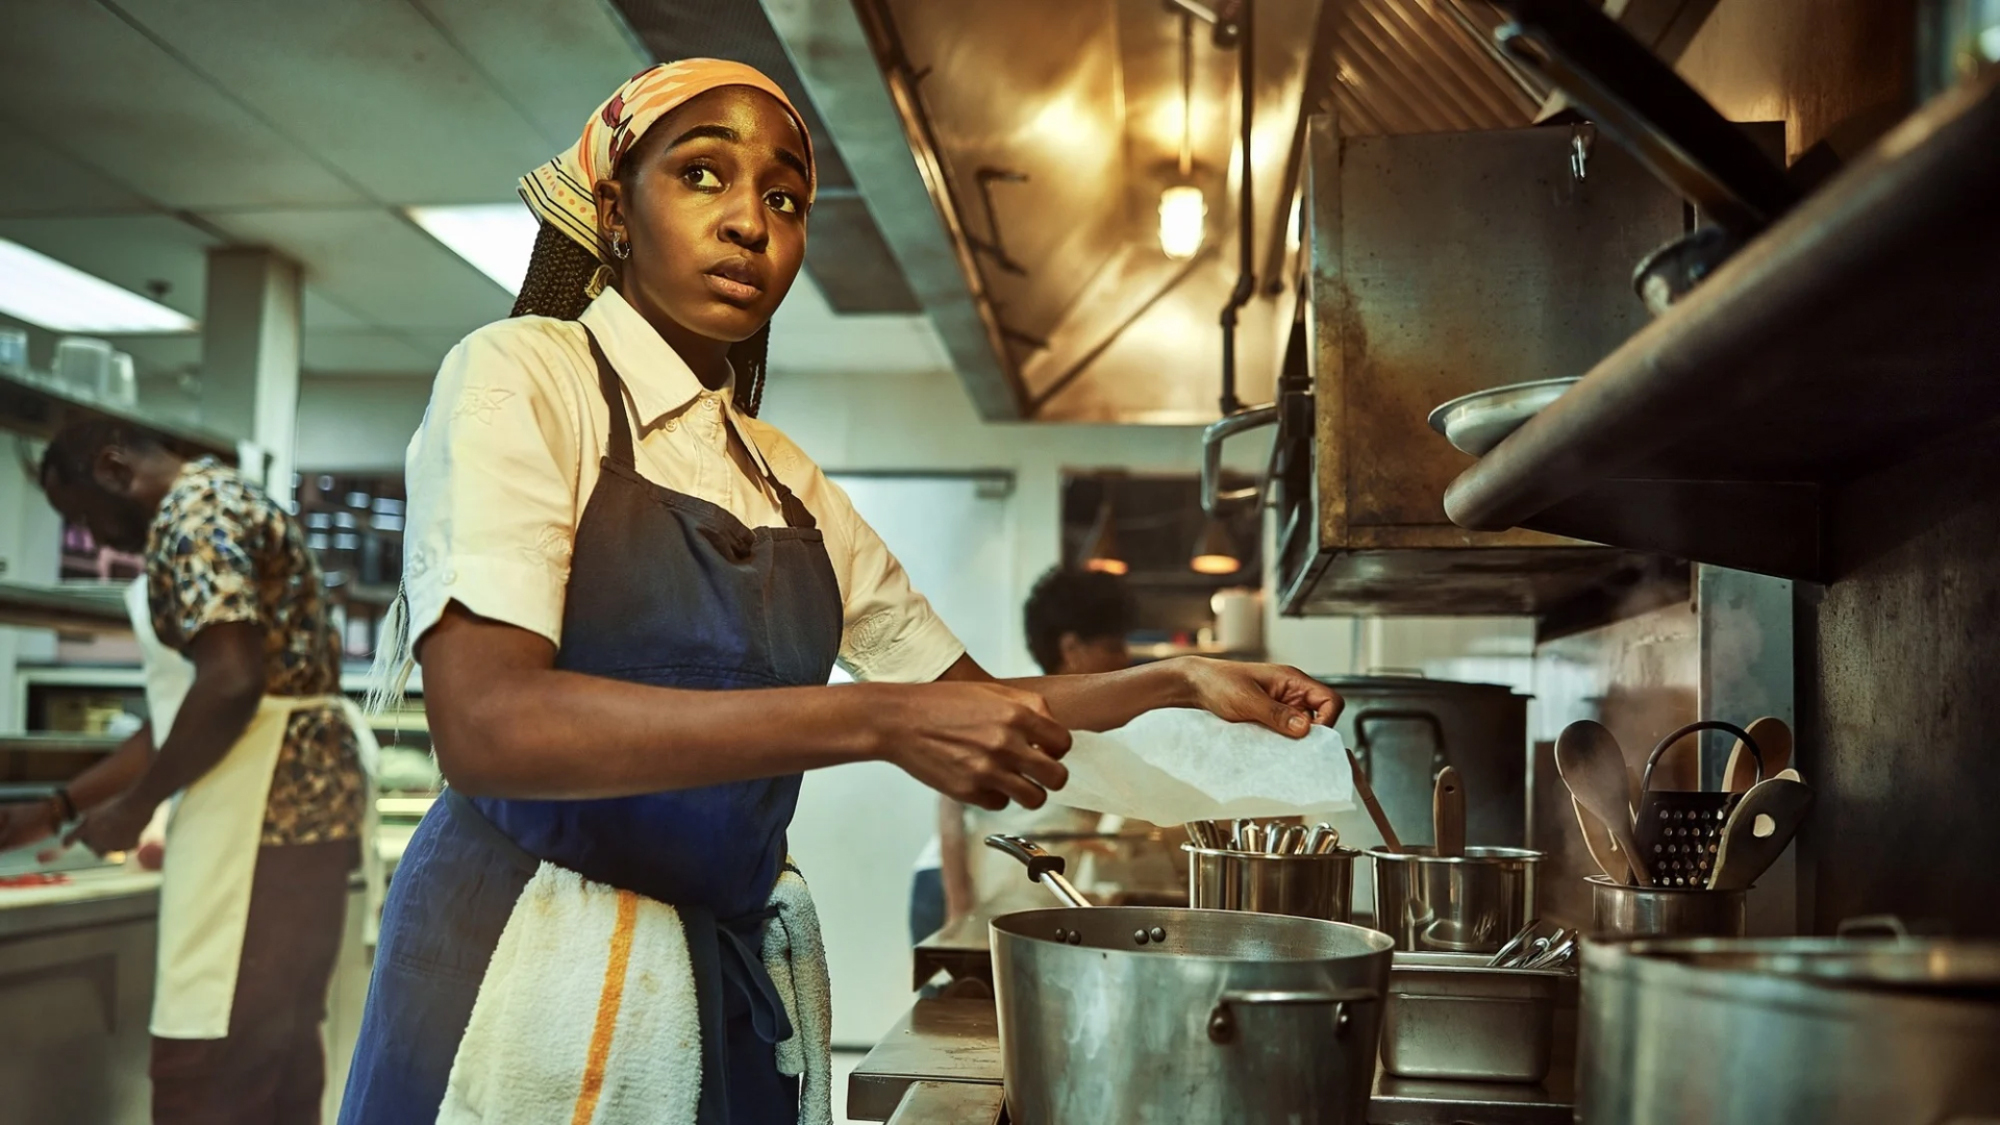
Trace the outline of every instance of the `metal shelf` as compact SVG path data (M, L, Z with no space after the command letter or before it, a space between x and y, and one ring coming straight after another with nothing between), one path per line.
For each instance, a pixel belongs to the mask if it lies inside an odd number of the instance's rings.
M1991 74L1942 96L1910 117L1864 158L1770 228L1691 294L1596 365L1581 383L1457 478L1446 493L1444 506L1453 523L1475 531L1520 527L1786 577L1830 582L1828 492L2000 416L2000 99L2000 74Z
M0 734L0 754L19 753L93 754L97 755L110 754L124 741L117 736L56 732Z
M103 634L130 633L131 627L123 599L124 585L117 584L101 587L49 587L0 582L0 626L52 629L72 633Z
M166 421L133 409L120 407L38 379L30 379L20 373L0 370L0 428L47 440L69 422L88 417L113 419L153 433L182 453L215 455L233 464L238 460L238 444L235 439L197 427Z

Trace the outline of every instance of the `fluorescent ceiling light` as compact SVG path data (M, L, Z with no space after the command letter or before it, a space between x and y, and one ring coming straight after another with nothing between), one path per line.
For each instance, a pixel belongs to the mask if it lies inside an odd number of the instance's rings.
M538 231L538 220L524 205L517 203L415 207L406 208L407 215L434 238L511 294L517 294L526 272Z
M14 242L0 238L0 312L55 331L107 334L191 332L198 327L195 319Z

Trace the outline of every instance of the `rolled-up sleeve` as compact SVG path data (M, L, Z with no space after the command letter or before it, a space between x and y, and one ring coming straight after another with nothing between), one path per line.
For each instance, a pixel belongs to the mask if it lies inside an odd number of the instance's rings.
M578 402L559 372L561 345L517 321L494 324L466 338L445 358L424 421L409 446L406 468L409 501L405 537L404 584L410 611L410 636L420 638L455 600L475 614L530 630L559 645L565 590L576 523L581 421Z

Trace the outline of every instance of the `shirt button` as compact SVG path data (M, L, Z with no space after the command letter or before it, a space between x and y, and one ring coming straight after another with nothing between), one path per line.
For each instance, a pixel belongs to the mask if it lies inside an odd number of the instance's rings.
M450 585L455 583L458 576L455 569L448 569L444 576L444 583Z
M665 424L664 429L671 432L677 430L678 426L678 419L669 419Z

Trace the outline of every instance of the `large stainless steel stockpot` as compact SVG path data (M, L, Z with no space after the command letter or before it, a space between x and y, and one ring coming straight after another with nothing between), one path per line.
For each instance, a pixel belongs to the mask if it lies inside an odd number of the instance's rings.
M1279 915L1172 908L1092 908L1063 876L1064 861L1019 837L989 836L985 843L1014 857L1070 907L1004 915L992 921L990 940L1009 1120L1020 1125L1363 1125L1374 1075L1392 947L1387 935L1348 924Z
M1165 908L1060 908L1004 915L991 924L991 945L1009 1122L1022 1125L1363 1125L1373 1079L1391 955L1391 940L1381 933L1341 923L1269 914Z
M2000 1118L2000 943L1820 938L1735 939L1693 938L1586 943L1582 976L1578 1119L1586 1125L1690 1125L1738 1121L1766 1125L1965 1125Z

